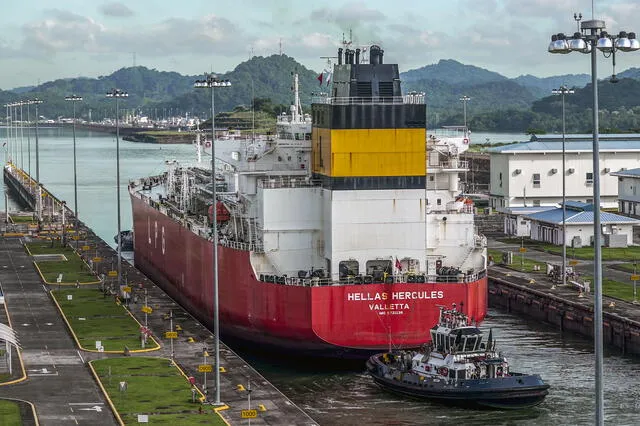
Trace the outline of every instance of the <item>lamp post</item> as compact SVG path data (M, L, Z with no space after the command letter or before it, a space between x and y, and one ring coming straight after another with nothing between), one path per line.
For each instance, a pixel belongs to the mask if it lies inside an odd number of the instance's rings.
M10 131L11 127L10 114L10 103L8 103L4 105L6 109L6 146L5 151L6 155L5 162L9 164L10 152Z
M27 106L27 124L28 122L27 130L27 134L28 156L28 164L29 186L29 190L31 187L32 178L31 171L31 146L30 133L31 129L30 112L30 106L32 102L33 101L29 100L25 102Z
M215 157L215 97L214 99L215 88L228 87L232 84L227 80L219 80L215 74L206 74L204 80L196 80L194 84L194 88L206 88L210 89L211 95L211 107L212 121L211 125L212 133L211 149L212 192L212 226L213 249L213 275L214 297L214 316L213 320L214 324L215 346L215 404L220 406L220 372L219 363L220 359L219 336L219 317L218 272L218 257L217 212L216 180Z
M562 104L562 179L562 257L562 284L566 285L566 162L565 139L566 132L565 123L565 94L574 94L574 90L570 89L563 85L558 89L552 89L552 94L561 94Z
M65 97L65 101L70 101L73 106L73 162L74 184L74 214L75 222L74 226L76 239L76 251L78 247L79 228L78 227L78 207L77 184L77 168L76 145L76 102L79 102L83 100L82 96L72 95Z
M640 49L640 43L633 32L629 33L622 31L617 35L610 35L605 30L605 21L593 19L581 22L583 14L574 14L575 21L579 23L579 30L568 40L564 33L553 34L547 50L551 53L567 54L574 51L591 55L591 76L593 92L593 141L592 145L593 157L594 243L594 327L596 403L595 424L599 426L604 425L603 370L602 279L601 257L600 183L599 172L599 140L597 68L597 51L601 51L608 58L617 50L624 52L636 51Z
M35 125L35 131L36 165L36 182L37 186L36 209L36 214L39 223L42 218L41 206L42 202L41 191L42 189L40 184L39 173L39 146L38 123L39 119L38 106L44 102L37 98L30 101L35 107L36 120Z
M20 166L23 171L24 171L24 151L23 147L24 137L24 129L23 110L23 106L27 103L23 101L19 101L18 104L20 108L20 162Z
M128 93L115 88L105 94L110 98L115 98L116 102L116 185L117 207L117 283L119 288L122 284L121 280L122 278L121 239L121 217L120 194L120 171L119 148L119 99L128 97Z
M459 99L463 102L463 113L464 119L465 135L466 137L467 127L467 115L466 110L467 110L466 106L468 101L472 99L471 98L465 95Z

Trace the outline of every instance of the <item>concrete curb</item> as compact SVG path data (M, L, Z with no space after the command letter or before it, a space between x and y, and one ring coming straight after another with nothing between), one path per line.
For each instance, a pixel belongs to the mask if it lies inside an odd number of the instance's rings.
M42 281L46 284L51 286L58 285L67 286L74 285L77 283L70 282L52 283L47 281L44 276L37 263L34 259L33 263ZM91 285L100 284L102 281L91 281L89 282L84 282L78 284L80 285ZM25 245L23 241L23 245L28 255L33 257L33 255L30 251L26 244ZM80 258L87 267L90 267L84 261L79 255ZM77 252L73 251L78 255Z
M96 353L119 354L123 354L125 351L103 351L101 352L96 349L88 349L81 345L75 333L64 312L54 295L49 290L49 294L62 316L64 321L72 336L76 344L79 349L88 352ZM148 348L128 351L131 353L145 353L160 350L161 346L159 342L152 336L150 337L155 343L158 346L154 348ZM123 307L124 311L131 317L141 326L141 324L137 320L131 313L130 311Z
M0 398L0 399L8 401L13 401L20 402L28 404L31 408L34 420L36 426L40 426L40 425L36 410L35 405L29 401L21 399L15 398Z
M92 364L94 361L92 360L87 363L90 369L93 376L101 390L110 407L115 418L118 422L120 426L126 426L119 414L115 406L110 398L108 393L104 387L99 377ZM66 322L66 317L65 320Z
M117 420L121 426L125 425L116 408L109 396L92 364L96 361L101 361L99 360L93 360L88 362L88 364L93 375L104 395ZM169 362L171 362L185 379L187 383L189 383L189 378L181 367L174 361L169 358L161 357L152 357L155 359L163 359ZM230 408L226 405L214 409L213 410L222 420L226 425L230 426L226 419L218 412ZM195 389L201 395L198 399L202 404L205 400L205 396L196 385Z
M6 386L22 382L28 379L22 356L21 350L16 347L16 350L19 360L22 372L22 376L20 378L5 382L0 383L0 386ZM12 325L10 316L7 304L6 298L5 297L4 307L7 318L8 324L10 328L13 328Z

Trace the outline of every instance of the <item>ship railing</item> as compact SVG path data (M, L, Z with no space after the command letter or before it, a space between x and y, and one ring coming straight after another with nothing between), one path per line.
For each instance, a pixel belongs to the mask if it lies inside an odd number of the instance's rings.
M475 273L468 274L442 275L406 274L390 275L382 279L374 279L369 276L351 276L336 280L330 278L310 277L303 278L283 276L265 273L258 273L260 281L264 282L297 286L308 286L312 287L321 286L341 286L352 285L375 284L393 284L408 283L412 284L453 283L468 283L476 281L486 276L486 271L482 270Z
M258 243L248 243L225 239L219 239L218 243L222 246L238 250L247 251L257 252L261 253L264 252L263 245Z
M452 159L448 161L443 161L439 163L440 168L445 169L468 169L469 167L469 162L465 160L453 159Z
M474 213L474 205L471 203L466 203L458 201L451 201L446 204L446 211L450 213L457 213L470 214Z
M295 177L289 176L282 176L280 177L275 177L259 179L258 182L258 187L265 189L294 188L312 187L320 185L320 181L300 176Z
M359 105L382 104L394 104L417 103L419 102L409 102L405 100L405 97L401 96L372 96L370 97L314 97L313 99L314 103L323 103L333 105ZM422 102L424 104L424 96Z

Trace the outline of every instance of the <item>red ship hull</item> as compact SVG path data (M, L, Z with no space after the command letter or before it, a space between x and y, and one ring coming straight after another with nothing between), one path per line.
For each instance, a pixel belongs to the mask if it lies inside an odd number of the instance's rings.
M440 305L450 306L456 302L470 318L480 321L485 317L487 306L487 276L467 283L409 283L324 286L303 286L268 283L258 280L250 264L250 252L221 246L218 248L219 264L219 307L221 335L275 348L319 356L352 358L366 356L373 351L387 350L390 344L394 347L418 347L429 340L428 330L437 323ZM205 325L212 327L213 309L212 244L135 196L131 196L133 210L135 265Z

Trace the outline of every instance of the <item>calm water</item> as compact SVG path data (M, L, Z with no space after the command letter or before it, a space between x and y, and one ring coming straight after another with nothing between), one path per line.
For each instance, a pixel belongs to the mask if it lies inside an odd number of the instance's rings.
M537 372L552 385L551 393L539 408L517 412L469 411L402 399L379 390L360 369L343 371L324 368L295 367L290 364L280 365L277 361L252 358L250 354L243 353L261 372L323 425L352 425L356 424L379 425L459 424L470 425L584 425L593 424L594 410L593 350L591 342L576 336L562 335L552 328L491 309L490 315L483 327L491 327L501 349L511 362L514 371ZM115 184L115 137L100 133L78 132L77 142L79 215L103 239L112 244L117 227ZM631 425L640 423L640 358L624 357L615 352L605 354L605 387L606 419L608 424ZM131 211L126 185L129 179L164 172L164 160L193 161L195 149L188 145L152 145L120 141L122 229L131 229ZM73 205L73 157L71 132L63 129L40 129L40 180L59 197ZM23 162L24 168L29 169L25 133ZM35 176L35 149L32 148L31 171ZM5 141L4 129L0 129L0 140ZM504 136L489 136L492 141ZM4 195L0 199L4 209ZM22 163L18 154L17 163Z

